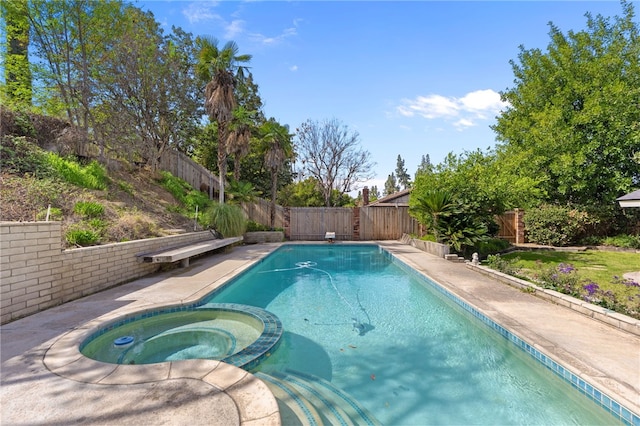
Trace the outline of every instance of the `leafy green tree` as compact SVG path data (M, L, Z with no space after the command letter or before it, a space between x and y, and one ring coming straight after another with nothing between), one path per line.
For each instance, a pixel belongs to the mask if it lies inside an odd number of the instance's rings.
M170 148L187 150L189 140L196 131L202 111L197 89L197 81L193 72L196 51L194 42L190 35L177 28L166 37L152 15L136 8L130 7L124 10L125 18L119 25L121 43L115 46L103 56L101 65L106 72L95 79L104 89L100 97L101 103L95 107L95 130L116 149L130 158L140 158L156 169L163 153Z
M385 183L383 192L383 196L386 196L392 194L396 192L400 189L397 183L396 177L394 173L392 172L388 177Z
M416 173L416 175L420 173L432 171L433 166L431 163L429 154L425 154L427 155L422 155L420 164L418 166Z
M283 188L278 194L278 203L283 206L292 207L320 207L325 206L324 196L319 182L314 178L310 177L304 180L292 183Z
M511 61L516 85L502 93L502 99L510 104L493 126L499 142L498 149L501 158L509 158L513 175L524 176L537 183L544 201L587 205L596 203L609 204L617 197L632 190L640 181L640 167L632 159L640 144L640 42L640 28L631 2L621 1L623 14L612 19L586 14L587 21L586 30L562 32L556 25L550 24L550 41L546 51L521 47L517 62Z
M380 192L379 191L377 185L373 185L370 190L369 197L370 201L372 202L380 198L381 198Z
M17 109L29 109L32 104L32 78L28 55L29 55L29 34L30 26L28 16L27 0L6 0L0 3L0 11L4 17L4 32L6 40L3 50L4 56L5 86L3 92L3 104L11 106Z
M197 37L196 42L199 48L199 55L197 67L197 75L201 80L206 82L204 107L211 121L215 121L218 126L218 159L217 163L219 173L220 187L219 202L224 204L224 182L226 175L226 165L227 157L226 143L228 136L228 126L233 116L233 111L237 105L236 97L234 92L238 80L244 80L246 69L242 64L250 62L252 56L246 54L240 55L237 44L230 40L220 49L218 39L205 37Z
M397 158L397 163L396 167L395 174L397 181L398 191L401 184L402 189L408 189L411 185L410 175L408 173L405 167L405 162L399 154Z

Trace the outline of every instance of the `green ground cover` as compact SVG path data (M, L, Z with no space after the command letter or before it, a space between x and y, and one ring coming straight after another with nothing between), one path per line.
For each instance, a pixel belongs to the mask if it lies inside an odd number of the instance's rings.
M545 288L550 288L616 311L640 319L640 284L638 280L624 279L623 274L631 272L640 272L640 255L636 253L589 250L582 252L540 251L514 252L490 259L489 266L531 281Z

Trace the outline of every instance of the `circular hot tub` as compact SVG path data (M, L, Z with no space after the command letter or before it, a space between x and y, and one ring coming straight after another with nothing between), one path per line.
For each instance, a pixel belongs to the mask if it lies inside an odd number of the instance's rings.
M232 304L209 304L202 307L174 307L163 310L149 311L126 317L109 324L102 329L88 337L80 346L80 351L89 358L108 363L123 364L147 364L189 359L207 359L220 360L242 368L254 368L278 344L282 333L282 326L278 318L267 311L251 306Z

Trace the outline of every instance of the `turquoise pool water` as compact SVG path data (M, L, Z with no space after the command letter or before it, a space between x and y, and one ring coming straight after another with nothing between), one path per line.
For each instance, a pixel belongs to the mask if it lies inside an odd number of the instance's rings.
M613 416L542 365L521 349L436 290L433 285L375 245L285 245L234 280L231 284L207 299L207 303L236 303L257 306L275 314L282 323L284 334L279 347L256 368L266 373L288 369L300 371L320 377L351 395L385 425L468 424L512 425L521 424L559 425L614 424L619 423Z

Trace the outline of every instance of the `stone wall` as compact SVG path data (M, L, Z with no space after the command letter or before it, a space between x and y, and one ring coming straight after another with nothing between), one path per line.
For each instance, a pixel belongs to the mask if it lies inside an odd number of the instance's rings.
M175 247L213 238L211 234L206 231L149 239L66 250L62 248L62 231L60 222L1 222L0 227L0 294L1 308L0 323L2 324L146 275L157 270L159 265L140 262L138 256L170 247Z

